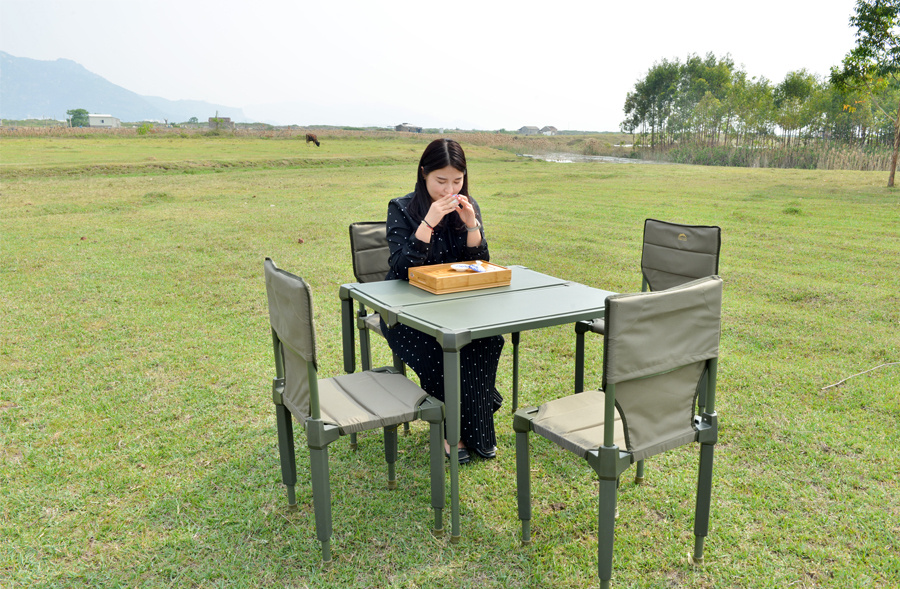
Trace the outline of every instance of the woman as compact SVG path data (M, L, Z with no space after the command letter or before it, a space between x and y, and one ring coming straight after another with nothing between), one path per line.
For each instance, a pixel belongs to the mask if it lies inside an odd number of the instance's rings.
M385 279L408 280L409 267L475 260L489 261L488 246L483 233L480 210L475 200L469 196L465 155L459 143L450 139L437 139L427 146L420 159L414 193L390 201L387 216L387 235L390 251L390 270ZM502 398L495 388L496 372L504 341L501 335L472 341L461 350L461 410L459 464L470 462L470 450L482 458L489 459L496 457L496 438L492 414L501 407ZM382 329L391 348L419 377L422 388L432 396L444 400L443 355L442 348L434 338L404 325L388 329L382 320ZM445 440L445 452L449 455L449 447Z

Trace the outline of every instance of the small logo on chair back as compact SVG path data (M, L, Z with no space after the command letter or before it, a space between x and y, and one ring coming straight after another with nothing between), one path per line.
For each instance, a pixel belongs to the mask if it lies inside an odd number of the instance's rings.
M678 240L681 241L687 241L687 237L684 233L680 233L678 236Z

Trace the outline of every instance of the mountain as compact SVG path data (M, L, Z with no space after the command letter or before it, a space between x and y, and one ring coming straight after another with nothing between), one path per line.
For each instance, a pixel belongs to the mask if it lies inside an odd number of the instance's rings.
M0 118L9 119L44 118L65 120L67 110L82 108L92 113L109 114L123 121L164 120L181 123L195 116L203 122L212 116L229 117L236 122L249 122L241 109L198 101L181 100L173 101L158 97L142 96L110 82L73 61L65 59L46 61L15 57L0 50Z

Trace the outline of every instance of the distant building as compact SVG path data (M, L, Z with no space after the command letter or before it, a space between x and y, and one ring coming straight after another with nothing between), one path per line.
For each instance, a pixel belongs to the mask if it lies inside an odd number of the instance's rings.
M395 127L395 131L401 132L405 132L422 133L422 127L409 125L408 123L403 123Z
M539 127L534 126L522 126L517 132L523 135L536 135L540 133Z
M539 131L544 135L555 135L558 133L558 129L552 126L545 126Z
M121 127L121 123L119 119L108 114L88 114L89 119L88 124L89 127L109 128L117 128Z

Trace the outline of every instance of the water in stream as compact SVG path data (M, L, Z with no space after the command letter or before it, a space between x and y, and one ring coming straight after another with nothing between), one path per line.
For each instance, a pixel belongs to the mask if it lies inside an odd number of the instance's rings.
M558 163L608 163L631 164L660 164L673 165L666 162L607 156L597 156L560 152L543 154L515 154L518 156Z

